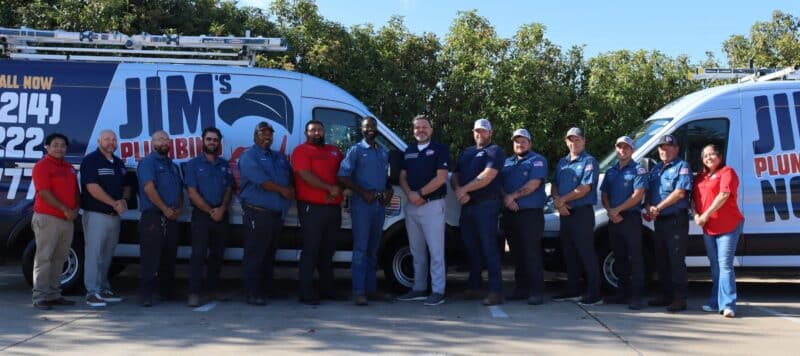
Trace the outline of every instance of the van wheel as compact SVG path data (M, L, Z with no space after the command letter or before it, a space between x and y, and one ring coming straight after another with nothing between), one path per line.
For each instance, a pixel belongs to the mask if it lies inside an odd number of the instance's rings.
M75 292L82 287L83 281L83 274L84 250L82 240L76 237L73 241L68 253L67 258L64 264L61 276L61 289L66 293ZM31 240L26 247L23 253L22 260L22 267L24 276L29 285L33 285L33 271L36 248L35 240Z
M597 249L598 251L603 288L611 293L615 293L619 287L619 279L615 271L616 257L607 239L606 239L600 243Z
M395 239L388 247L382 256L382 263L384 274L392 289L397 290L403 290L413 287L414 280L413 259L407 240L404 235Z

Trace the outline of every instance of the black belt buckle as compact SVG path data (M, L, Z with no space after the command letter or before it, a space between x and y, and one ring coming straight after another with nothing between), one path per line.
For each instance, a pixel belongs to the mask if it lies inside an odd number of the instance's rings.
M425 198L427 202L429 202L441 199L445 197L445 194L441 193L437 193L439 194L430 194L427 196L423 198Z

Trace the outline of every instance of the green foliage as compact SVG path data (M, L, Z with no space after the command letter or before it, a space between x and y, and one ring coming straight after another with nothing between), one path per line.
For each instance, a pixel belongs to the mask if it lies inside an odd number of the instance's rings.
M431 33L416 34L409 32L402 17L393 17L380 27L370 24L347 27L324 18L313 0L271 0L268 9L240 6L232 0L0 0L0 26L71 30L116 31L131 34L146 32L243 36L247 29L254 36L279 36L287 39L290 47L286 53L270 53L257 56L257 66L290 70L311 74L335 83L363 102L379 118L409 142L413 140L410 121L416 114L427 113L434 119L435 137L449 144L454 156L473 142L471 131L473 121L484 117L491 120L495 129L495 141L511 153L510 136L513 129L526 127L533 135L533 149L547 156L552 166L566 151L562 136L570 126L581 126L587 134L589 151L599 158L610 151L615 137L630 132L663 105L686 94L716 83L700 83L687 80L686 75L696 66L719 67L718 61L709 51L699 63L691 63L686 56L670 57L657 51L617 50L585 58L582 46L563 48L547 39L545 24L534 23L520 26L511 40L499 37L491 23L475 11L459 12L444 40ZM758 67L777 67L800 64L799 18L776 10L769 22L755 22L748 36L734 34L722 44L731 67L746 67L752 58Z

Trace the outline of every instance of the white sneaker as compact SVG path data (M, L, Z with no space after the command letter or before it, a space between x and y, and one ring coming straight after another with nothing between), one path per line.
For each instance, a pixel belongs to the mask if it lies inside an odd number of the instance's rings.
M719 311L715 308L713 308L708 305L703 305L701 309L705 312L710 312L708 313L717 312Z
M735 316L735 312L731 309L725 309L722 314L724 317L729 318L734 318Z
M105 307L108 304L103 300L101 299L98 293L93 293L95 294L88 295L85 300L86 304L90 306L90 307L97 308Z

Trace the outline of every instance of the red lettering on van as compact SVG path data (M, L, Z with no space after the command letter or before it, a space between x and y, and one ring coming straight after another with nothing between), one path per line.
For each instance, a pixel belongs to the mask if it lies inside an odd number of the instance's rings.
M754 159L755 171L757 177L761 177L763 172L766 171L767 167L767 159L763 157L757 157Z

